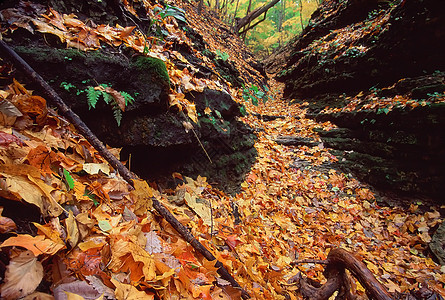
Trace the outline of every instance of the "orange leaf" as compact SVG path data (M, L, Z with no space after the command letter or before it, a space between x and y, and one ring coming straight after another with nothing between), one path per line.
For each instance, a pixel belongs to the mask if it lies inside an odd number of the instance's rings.
M32 251L35 256L42 254L47 254L52 255L56 253L60 250L66 246L54 242L50 239L46 239L43 235L39 235L34 237L30 235L25 234L23 235L19 235L8 239L1 244L0 247L15 246L19 246Z

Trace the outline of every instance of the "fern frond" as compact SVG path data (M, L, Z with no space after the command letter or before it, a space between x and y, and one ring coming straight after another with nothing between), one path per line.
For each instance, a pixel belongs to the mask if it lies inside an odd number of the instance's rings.
M125 99L125 103L126 105L134 103L135 99L128 93L124 91L120 91L120 93Z
M103 97L104 101L108 104L112 103L113 99L113 98L110 94L106 92L102 92Z
M86 91L87 91L87 100L89 108L90 109L95 107L99 98L102 93L100 90L97 90L90 86L89 86Z
M122 112L118 105L116 103L115 106L114 104L112 108L113 110L113 115L118 125L119 126L120 126L122 118Z

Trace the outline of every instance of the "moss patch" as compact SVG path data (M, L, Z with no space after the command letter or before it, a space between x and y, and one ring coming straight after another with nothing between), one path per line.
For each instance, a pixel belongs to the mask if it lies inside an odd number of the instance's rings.
M170 85L170 81L167 69L165 63L160 59L154 58L152 57L138 56L131 64L132 67L141 72L143 77L145 72L145 74L153 74L154 76L162 81L164 85Z

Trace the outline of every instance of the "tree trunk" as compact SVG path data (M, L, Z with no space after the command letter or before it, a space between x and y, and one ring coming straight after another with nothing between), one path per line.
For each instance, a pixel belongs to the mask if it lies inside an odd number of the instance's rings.
M232 27L233 27L234 22L235 22L238 9L240 0L237 0L235 10L233 17L233 19L231 23Z
M302 0L299 0L299 9L300 17L301 31L303 31L303 25L302 10L303 6L302 4Z
M265 13L272 7L280 1L281 0L272 0L272 1L265 5L259 8L247 13L247 15L238 21L235 27L236 31L240 32L241 29L247 26L248 26L248 29L244 29L243 31L244 33L248 30L254 27L255 26L249 26L250 23L264 13ZM251 0L249 3L249 7L250 9Z

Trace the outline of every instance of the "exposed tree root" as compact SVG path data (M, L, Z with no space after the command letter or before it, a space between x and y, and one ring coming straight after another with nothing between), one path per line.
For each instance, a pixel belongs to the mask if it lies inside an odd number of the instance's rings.
M364 287L369 298L379 300L389 300L393 299L386 289L374 276L366 266L349 252L340 248L332 249L327 258L327 266L325 272L325 276L328 280L325 284L318 287L307 278L303 278L300 274L296 280L299 284L301 293L306 298L313 300L327 300L338 290L337 299L343 299L352 300L357 298L351 291L352 284L349 277L345 271L346 269L350 271L354 277L356 277L362 286Z

